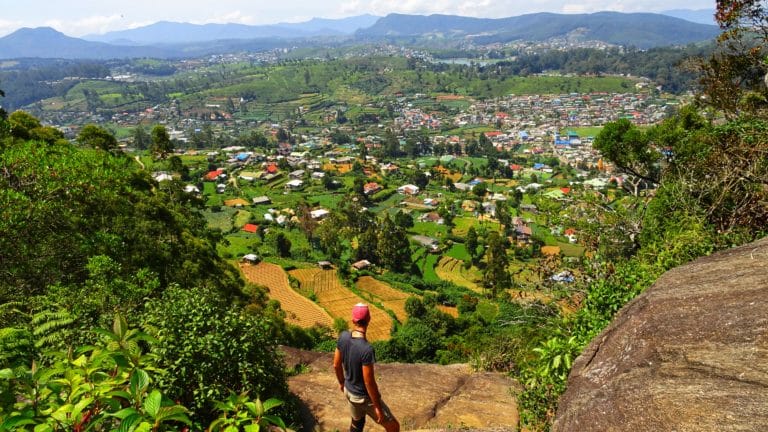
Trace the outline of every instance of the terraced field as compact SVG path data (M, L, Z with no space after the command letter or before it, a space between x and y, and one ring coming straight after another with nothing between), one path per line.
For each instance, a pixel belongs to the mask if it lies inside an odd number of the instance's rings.
M386 308L392 310L400 321L404 322L407 317L405 309L405 302L412 295L396 289L385 283L369 276L363 276L358 279L357 286L360 291L366 294L370 294L373 301L379 302ZM437 305L438 309L454 317L458 317L459 313L456 307L440 305Z
M400 322L404 322L407 317L405 306L406 301L410 296L410 294L398 290L370 276L362 276L357 281L357 288L365 295L371 296L368 300L382 304L385 308L393 311Z
M473 275L463 268L463 261L447 256L442 256L434 270L438 277L443 280L455 283L457 285L462 286L479 293L482 293L482 288L476 281L475 277Z
M369 302L352 292L341 284L335 270L309 269L298 269L288 272L301 283L301 290L308 292L313 292L317 299L318 304L324 308L334 318L340 317L349 321L352 308L355 304L362 302L367 303ZM392 320L386 312L372 305L370 306L371 320L367 333L368 341L384 340L389 339L392 326Z
M294 291L290 286L286 273L280 266L270 263L262 262L256 265L241 263L240 268L246 280L253 283L265 286L269 289L270 298L278 300L287 316L285 321L306 328L318 324L332 327L332 318L319 306L307 298Z

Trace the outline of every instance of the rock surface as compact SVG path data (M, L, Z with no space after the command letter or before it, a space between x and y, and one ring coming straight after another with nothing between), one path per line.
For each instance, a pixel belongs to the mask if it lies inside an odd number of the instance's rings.
M378 384L384 400L389 406L401 424L401 430L407 431L423 429L435 431L446 431L451 430L496 432L517 430L519 419L514 395L519 389L518 384L504 373L473 373L467 365L453 365L445 366L426 364L377 363L375 370ZM303 403L305 422L304 431L345 431L349 429L349 409L343 395L339 389L332 366L332 354L303 351L285 347L286 361L289 368L295 368L298 364L304 372L289 378L290 389ZM384 431L381 427L369 420L366 424L365 431Z
M569 377L567 390L560 401L553 431L768 431L768 238L754 243L705 257L665 273L653 286L622 309L608 328L595 338L575 362Z

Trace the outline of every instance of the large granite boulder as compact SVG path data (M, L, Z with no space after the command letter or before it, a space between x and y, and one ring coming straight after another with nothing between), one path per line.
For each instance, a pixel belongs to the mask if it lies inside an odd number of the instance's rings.
M665 273L654 285L623 308L610 326L595 338L575 362L568 380L568 389L560 400L553 431L768 431L768 238L760 241L705 257Z

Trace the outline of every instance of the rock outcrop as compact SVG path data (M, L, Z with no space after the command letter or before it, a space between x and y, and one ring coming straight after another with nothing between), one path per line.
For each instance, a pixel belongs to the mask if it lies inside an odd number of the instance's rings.
M554 427L554 431L768 431L768 238L757 242L705 257L665 273L654 285L623 308L610 326L594 339L574 364L568 380L568 389L560 400Z
M519 419L514 393L520 390L518 384L507 375L499 373L473 373L466 364L444 366L431 364L376 363L377 382L384 399L400 422L404 431L424 429L436 431L452 430L496 432L517 430ZM320 353L284 348L288 368L299 367L303 372L288 378L290 391L299 398L303 406L304 431L343 431L349 429L349 409L345 399L339 388L332 366L332 354ZM381 427L368 420L365 431L383 431Z

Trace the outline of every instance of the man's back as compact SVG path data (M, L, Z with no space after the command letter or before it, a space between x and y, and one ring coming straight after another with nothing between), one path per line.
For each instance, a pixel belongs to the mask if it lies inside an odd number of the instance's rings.
M353 337L349 331L343 331L337 343L337 348L341 351L345 378L345 386L350 393L357 396L369 396L364 382L362 366L375 363L375 356L373 348L364 337Z

